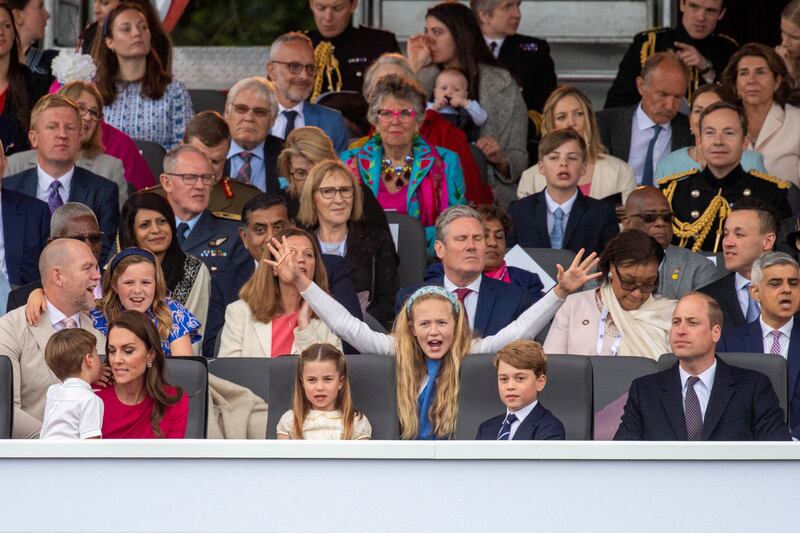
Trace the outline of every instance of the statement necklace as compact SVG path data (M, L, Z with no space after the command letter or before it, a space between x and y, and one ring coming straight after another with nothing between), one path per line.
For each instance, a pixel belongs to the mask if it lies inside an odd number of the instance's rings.
M398 189L402 189L406 184L409 181L414 159L412 155L408 154L404 159L405 163L403 166L392 166L392 162L390 158L382 159L382 171L383 179L388 183L393 182Z

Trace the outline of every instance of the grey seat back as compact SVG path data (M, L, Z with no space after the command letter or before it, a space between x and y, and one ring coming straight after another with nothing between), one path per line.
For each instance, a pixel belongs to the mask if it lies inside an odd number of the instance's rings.
M209 373L247 388L266 402L269 398L269 358L259 357L233 357L229 358L219 358L208 361ZM270 409L270 417L273 414Z
M488 419L503 413L507 410L499 397L496 371L492 363L494 354L473 354L465 357L462 363L461 372L458 419L456 427L455 438L461 440L475 440L480 424Z
M134 141L141 154L147 163L157 182L158 182L159 177L163 172L163 161L166 154L166 150L160 144L144 140L134 139Z
M379 440L400 439L399 420L397 413L396 384L395 356L361 354L346 356L353 405L367 417L372 427L372 439Z
M225 93L217 90L201 89L190 89L189 93L192 103L193 110L195 114L205 111L215 111L223 115L225 110L226 97Z
M270 359L269 364L269 375L268 402L269 412L266 439L275 439L277 423L286 411L291 408L298 355L287 355Z
M398 268L398 283L400 287L407 287L423 282L427 266L427 242L424 229L418 220L407 215L387 210L386 215L387 221L390 226L394 224L398 227L398 235L397 250L400 261Z
M10 439L12 434L14 408L13 399L13 375L11 361L7 356L0 356L0 439Z
M594 433L594 440L608 440L612 439L618 428L631 382L638 377L656 372L657 365L655 360L644 357L627 357L594 356L589 358L593 375Z
M189 396L188 418L185 438L202 439L206 438L207 426L208 394L208 373L204 357L177 357L165 359L165 378L171 385L183 387L183 392Z
M556 265L561 264L564 269L568 269L576 254L570 250L566 249L536 248L524 248L525 252L554 280L557 280L557 270Z

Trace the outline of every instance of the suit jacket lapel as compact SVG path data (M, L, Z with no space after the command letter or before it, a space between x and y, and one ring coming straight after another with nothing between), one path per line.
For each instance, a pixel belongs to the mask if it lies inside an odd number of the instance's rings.
M743 313L736 293L735 278L735 274L730 272L723 280L724 287L722 287L721 296L718 303L725 309L727 309L729 316L732 316L741 326L745 321L745 317Z
M303 108L303 115L304 121L306 126L312 126L321 127L320 120L320 116L316 105L305 102Z
M76 166L74 169L73 175L70 187L69 202L80 202L88 205L88 199L91 191L80 168Z
M513 65L521 55L522 51L519 44L514 36L508 36L503 42L498 55L498 60L505 65Z
M587 202L585 196L578 190L576 199L571 210L564 233L563 243L562 248L567 248L567 243L569 243L576 230L577 227L586 209Z
M272 350L271 344L272 342L271 328L271 323L264 323L256 320L254 317L250 316L250 322L252 325L258 342L261 346L264 354L271 354ZM276 353L271 355L277 355Z
M747 325L743 332L744 334L744 343L746 352L758 353L762 353L764 349L762 334L760 323L760 320Z
M38 177L38 167L35 167L24 172L21 185L18 191L33 197L37 197Z
M717 366L710 396L703 423L701 435L701 440L709 440L711 434L715 428L726 408L734 392L733 386L735 382L732 377L728 366L717 357Z
M479 292L476 313L473 323L473 330L484 333L489 322L496 298L497 297L493 287L486 281L490 279L483 275Z
M214 222L211 214L207 210L202 213L200 218L185 240L183 247L185 249L190 249L208 240L213 236Z
M631 136L633 122L633 118L637 108L637 106L628 106L630 107L620 109L621 117L620 127L613 130L614 136L614 144L618 144L619 148L618 153L622 155L621 159L628 161L630 158Z
M23 242L21 229L25 219L25 215L22 209L17 203L12 201L8 194L2 194L0 197L2 201L2 212L3 236L7 269L11 278L11 267L12 259L16 259L17 264L21 263L23 252Z
M45 314L40 317L38 325L34 326L27 326L29 329L43 357L44 356L45 348L49 340L55 332L55 330L52 325L48 316Z
M755 143L755 149L758 150L768 141L773 134L781 128L785 118L785 112L778 104L774 103L772 107L769 111L761 130Z
M678 363L676 363L668 374L665 374L665 378L662 383L662 393L660 396L660 400L677 440L687 440L683 402L680 377L678 369Z
M517 429L512 440L530 440L532 437L534 428L535 428L544 414L544 409L540 403L539 402L523 421Z

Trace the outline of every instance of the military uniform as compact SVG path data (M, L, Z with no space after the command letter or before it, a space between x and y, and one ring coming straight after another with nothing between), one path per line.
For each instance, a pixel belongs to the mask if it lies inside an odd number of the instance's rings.
M230 268L236 268L246 261L252 261L252 257L246 249L239 235L239 215L234 216L219 212L215 213L205 210L193 228L186 237L181 247L183 251L200 259L209 269L212 275Z
M315 86L312 98L313 102L319 94L344 90L361 93L364 74L372 62L384 53L402 53L394 33L362 26L357 28L349 24L339 36L327 40L317 30L307 33L315 47L315 59L317 64L319 81ZM328 53L329 45L333 46L332 53L336 62L332 62ZM329 82L333 82L333 86L328 86Z
M230 216L232 220L240 221L241 211L246 202L261 192L257 187L247 184L226 177L215 184L211 192L208 210L214 213L223 213ZM163 197L167 197L161 185L145 188L145 192L153 192Z
M523 97L529 110L534 110L541 113L547 99L556 87L557 81L554 63L550 53L549 45L546 40L519 34L515 34L504 39L498 55L498 62L510 71L512 75L522 88Z
M746 172L739 165L724 178L716 178L707 167L702 172L695 169L663 178L657 182L672 207L673 215L674 244L697 251L719 251L721 247L723 225L733 205L743 197L752 197L762 200L775 208L782 219L792 215L786 196L790 186L789 182L753 170Z
M674 43L679 42L692 45L711 63L718 81L732 54L740 47L735 40L727 36L713 33L704 39L696 40L689 36L685 29L680 25L676 28L659 28L637 34L621 61L616 78L608 92L604 108L621 107L636 104L640 99L635 80L640 74L645 61L656 52L674 50ZM690 67L690 81L687 95L687 99L697 87L706 83L697 67Z

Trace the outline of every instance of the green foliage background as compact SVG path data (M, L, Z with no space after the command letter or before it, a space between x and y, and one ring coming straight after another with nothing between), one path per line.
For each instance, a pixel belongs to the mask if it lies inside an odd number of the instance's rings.
M171 35L173 42L176 46L266 46L283 33L294 30L309 30L314 28L313 17L308 6L308 0L191 0L178 25Z

